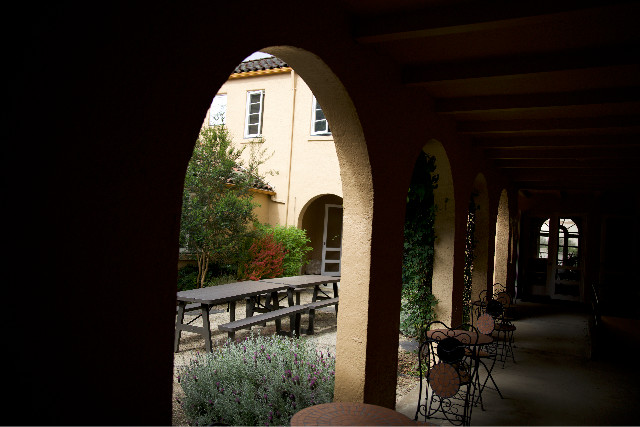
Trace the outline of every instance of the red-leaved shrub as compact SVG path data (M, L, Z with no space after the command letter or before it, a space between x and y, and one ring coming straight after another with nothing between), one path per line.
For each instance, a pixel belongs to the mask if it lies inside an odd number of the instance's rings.
M249 250L249 256L250 260L244 265L244 273L242 278L245 280L258 280L266 278L274 278L283 275L283 262L286 252L282 244L276 241L272 234L266 234L255 240Z

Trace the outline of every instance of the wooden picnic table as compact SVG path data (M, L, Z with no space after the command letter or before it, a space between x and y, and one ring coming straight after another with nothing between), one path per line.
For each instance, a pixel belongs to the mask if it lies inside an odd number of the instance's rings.
M245 281L178 292L177 297L178 309L176 321L174 344L174 352L178 352L180 339L182 330L201 334L205 340L205 347L207 351L212 351L211 333L209 319L210 307L228 302L231 322L235 320L235 302L246 298L270 293L271 298L267 299L267 305L271 305L268 301L273 300L273 304L278 305L277 291L288 290L289 286L284 284L256 281ZM200 304L200 311L203 323L202 327L184 323L185 306L189 303L195 303ZM253 309L254 299L250 298L247 302L247 314L252 315Z
M211 307L216 305L229 303L230 322L235 321L235 315L236 301L246 300L246 316L251 317L258 309L261 296L266 295L263 311L275 310L279 308L278 293L286 289L289 306L300 305L299 293L294 292L302 288L314 286L313 302L324 299L330 299L328 295L320 289L320 285L333 283L334 298L338 296L338 288L339 276L303 275L297 276L230 283L221 285L178 292L177 297L178 308L176 322L174 345L174 352L179 352L179 343L182 330L201 334L205 340L205 347L207 351L212 351L211 333L209 317ZM184 323L184 315L188 303L199 303L199 309L203 322L202 327ZM310 322L306 333L313 334L313 312L310 312ZM279 318L276 322L276 329L279 330ZM297 300L295 303L293 293L297 293Z
M320 287L320 285L333 284L333 298L338 297L338 284L340 281L340 276L316 275L300 275L298 276L294 276L277 278L263 279L260 281L272 283L285 284L294 289L298 289L302 287L307 287L314 286L314 293L312 299L312 303L320 299L332 298L325 293ZM297 296L296 306L300 304L299 297L299 293ZM293 301L289 301L289 305L293 305Z

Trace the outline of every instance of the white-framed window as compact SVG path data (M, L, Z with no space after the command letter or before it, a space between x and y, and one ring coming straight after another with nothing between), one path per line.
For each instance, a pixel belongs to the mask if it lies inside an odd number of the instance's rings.
M320 105L317 100L315 96L313 96L312 114L311 127L311 135L331 135L331 133L328 122Z
M219 94L214 97L209 112L209 126L221 125L225 124L225 120L227 104L227 94Z
M253 91L247 91L245 126L245 138L260 137L262 134L262 121L264 105L264 90L255 90Z

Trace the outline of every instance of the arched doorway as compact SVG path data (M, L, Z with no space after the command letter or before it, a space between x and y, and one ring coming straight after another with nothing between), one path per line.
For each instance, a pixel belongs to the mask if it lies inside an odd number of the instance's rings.
M308 202L301 211L298 223L299 227L305 230L313 248L309 255L309 261L305 270L306 274L340 275L341 270L343 208L343 199L336 195L321 195Z
M583 242L582 233L583 221L582 217L552 215L541 223L537 231L536 248L536 258L540 260L546 260L546 279L544 285L544 291L540 285L534 288L535 293L558 299L584 301L583 270Z

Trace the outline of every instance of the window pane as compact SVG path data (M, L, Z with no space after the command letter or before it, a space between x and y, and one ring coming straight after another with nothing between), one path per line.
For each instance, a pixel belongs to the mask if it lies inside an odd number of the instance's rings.
M260 117L259 114L252 114L250 115L248 120L250 125L257 125L259 122Z
M250 106L249 113L252 114L258 114L260 111L260 104L251 104Z
M221 125L225 123L225 119L227 99L227 95L216 95L213 100L210 108L209 115L209 126Z
M257 135L258 133L258 125L249 125L248 128L248 133L251 135Z
M321 109L317 109L316 112L316 120L321 121L319 120L324 120L326 119L324 114L322 110Z
M250 94L250 103L254 104L255 103L259 104L261 100L261 93L254 93Z
M321 121L317 121L316 120L314 129L316 133L323 132L326 130L325 122Z

